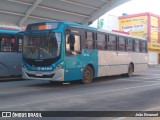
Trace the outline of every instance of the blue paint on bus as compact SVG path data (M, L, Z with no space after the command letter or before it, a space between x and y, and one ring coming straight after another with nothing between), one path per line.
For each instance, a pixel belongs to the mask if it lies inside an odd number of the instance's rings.
M33 71L33 74L40 73L44 74L43 73L55 71L56 67L61 63L63 63L61 67L61 69L64 69L64 81L68 81L82 79L83 77L83 72L84 68L88 65L92 65L94 70L94 77L97 77L98 75L98 51L94 49L89 50L85 49L83 49L81 50L81 54L77 55L70 56L66 56L65 32L65 29L68 27L73 27L91 30L94 31L95 31L98 29L75 23L63 21L59 22L58 21L55 21L51 22L45 22L48 23L58 23L58 27L54 29L46 30L37 30L35 27L34 30L28 30L33 26L37 26L40 24L44 24L44 22L33 24L28 25L28 26L25 32L23 33L26 35L30 35L35 34L33 35L40 34L48 34L49 32L53 32L58 33L58 32L62 34L61 37L61 52L60 59L56 62L52 63L52 65L46 66L39 66L29 65L24 59L23 61L23 65L31 74ZM50 69L47 71L43 70L46 69L48 69L46 68Z
M21 31L17 30L1 30L0 28L0 33L3 34L8 34L13 35Z
M112 32L100 31L98 29L75 23L63 21L59 22L60 21L53 21L49 22L44 22L33 24L28 25L25 32L23 32L24 36L23 55L23 62L22 75L24 79L35 79L55 81L72 81L82 79L82 82L89 82L86 80L90 80L94 77L98 77L110 75L124 74L128 74L129 69L132 64L136 65L136 63L141 63L143 59L147 65L147 51L140 51L138 53L135 51L128 51L125 47L122 51L117 47L120 45L119 40L120 37L125 38L124 46L128 46L128 38L134 41L135 39L139 41L139 43L144 43L146 50L147 44L145 39L130 36ZM134 60L133 56L142 56L142 60L138 61ZM142 70L138 66L133 67L135 71ZM110 37L116 38L110 41ZM144 64L143 69L148 68ZM119 54L119 52L125 52L123 54ZM126 61L122 61L124 56ZM91 76L93 72L93 77Z
M22 57L21 55L21 51L19 51L19 44L20 46L19 40L16 35L16 34L20 32L20 30L3 29L0 29L0 49L1 47L0 52L0 69L1 67L0 74L0 78L2 77L19 76L22 74L21 67L21 61Z
M66 56L65 69L66 69L65 74L65 79L66 81L75 80L82 79L83 77L83 71L87 65L92 65L94 69L94 77L97 77L98 75L98 51L96 50L89 50L83 49L82 52L83 53L75 56L67 57Z

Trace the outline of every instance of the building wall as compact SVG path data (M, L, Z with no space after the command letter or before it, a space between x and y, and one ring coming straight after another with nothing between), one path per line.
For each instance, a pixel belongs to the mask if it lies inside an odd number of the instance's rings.
M129 32L131 35L139 37L146 38L147 36L147 19L148 19L146 15L142 16L138 16L132 17L123 18L119 20L120 27L119 28L120 31Z
M149 64L160 64L160 30L159 32L160 24L160 16L152 14L153 13L141 13L143 14L130 15L122 17L119 17L119 23L120 21L119 30L127 32L130 32L130 34L136 36L144 38L147 40L148 40L148 46Z
M158 25L159 19L159 18L155 16L150 15L149 18L150 16L150 35L149 50L149 64L159 64L159 57L160 45L158 41L159 37L159 32L158 34L159 30L158 32L159 25L158 27L159 23Z
M158 35L158 31L159 33L158 28L159 28L158 24L158 20L159 18L158 17L150 16L151 18L151 19L150 23L151 21L150 32L151 30L150 35L150 43L148 44L151 44L149 48L149 49L160 50L160 43L158 41L159 36Z

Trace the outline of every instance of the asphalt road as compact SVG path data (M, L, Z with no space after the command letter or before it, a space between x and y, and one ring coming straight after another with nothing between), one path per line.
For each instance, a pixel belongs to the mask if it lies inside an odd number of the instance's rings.
M69 84L56 83L52 84L47 81L29 80L4 81L0 81L0 111L148 111L146 110L153 111L160 111L160 68L150 68L143 72L138 73L134 73L133 77L127 78L119 76L106 77L95 79L93 83L85 85L78 82L74 82ZM119 120L123 119L126 120L129 118L123 117L117 117L115 118L88 118L86 119L99 120L105 120L110 119ZM54 119L59 120L63 118L54 118ZM62 119L66 119L70 120L72 118L64 118ZM79 120L83 118L75 118ZM134 117L129 119L135 119ZM51 117L47 119L52 119Z

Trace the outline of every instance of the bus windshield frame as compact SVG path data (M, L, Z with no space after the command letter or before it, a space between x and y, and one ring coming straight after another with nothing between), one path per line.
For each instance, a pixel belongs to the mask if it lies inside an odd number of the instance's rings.
M57 61L60 58L61 54L62 35L62 33L61 32L49 31L50 32L45 32L33 33L33 32L28 34L24 34L23 51L23 58L28 64L36 66L43 66L50 65Z

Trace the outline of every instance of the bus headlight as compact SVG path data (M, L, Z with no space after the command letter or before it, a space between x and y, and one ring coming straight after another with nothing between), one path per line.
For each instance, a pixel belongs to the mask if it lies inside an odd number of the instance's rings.
M22 65L25 70L26 68L26 66L24 65Z
M25 70L27 70L27 67L24 65L22 65L22 68Z
M64 63L63 61L61 64L60 62L60 64L56 66L54 70L56 70L61 69L61 68Z

